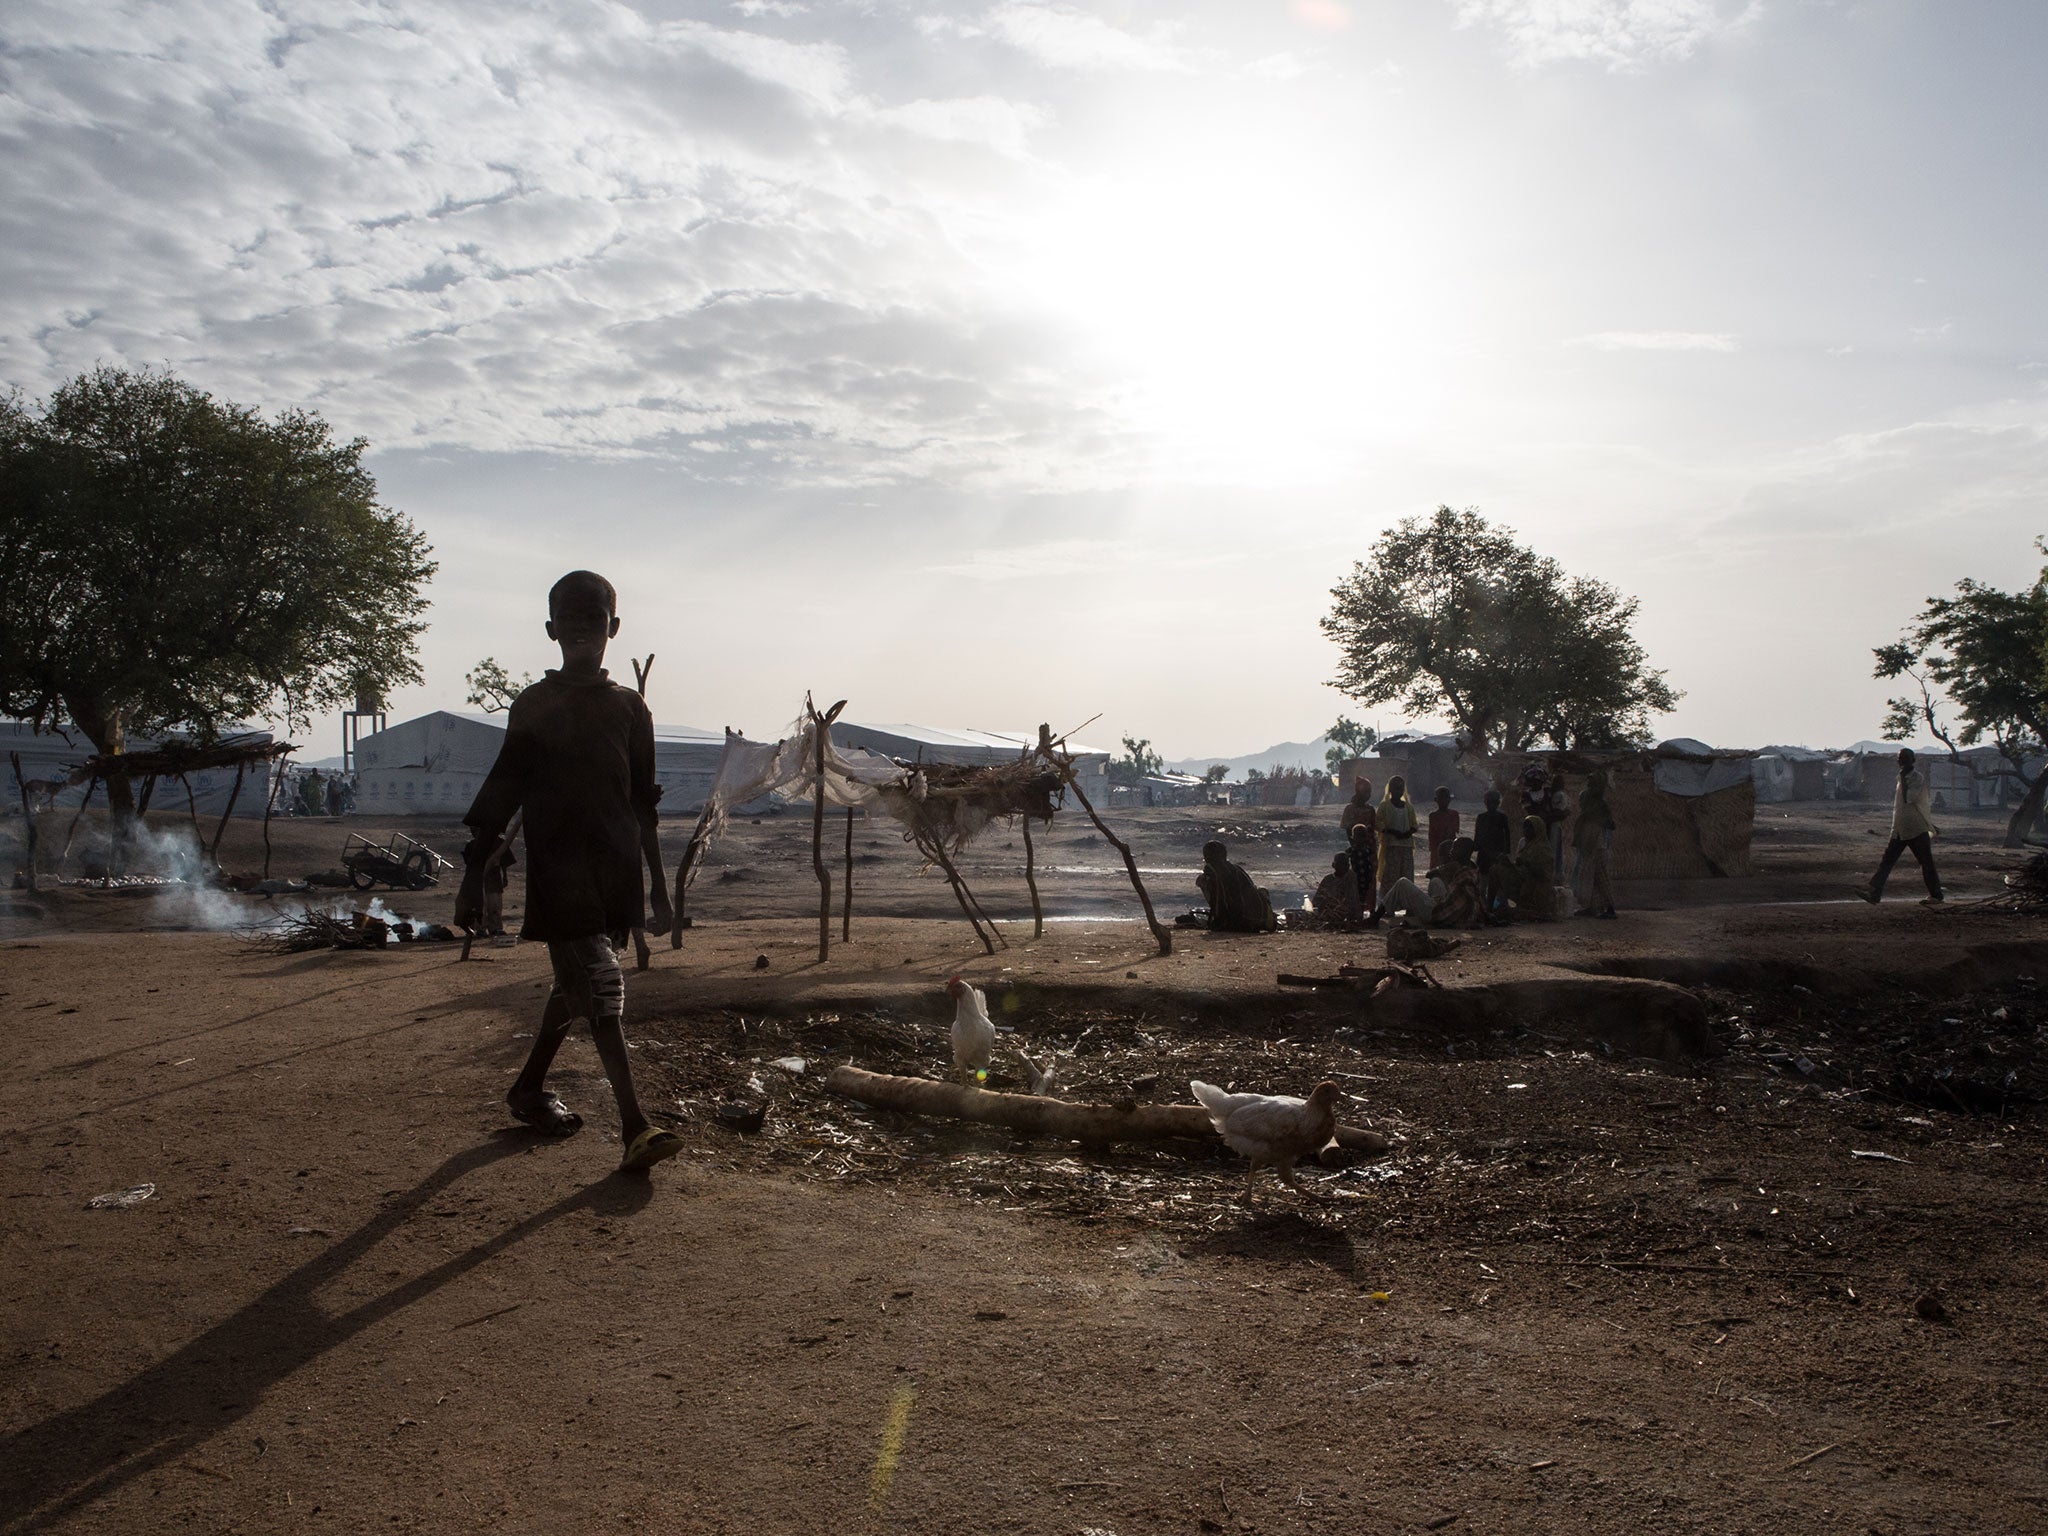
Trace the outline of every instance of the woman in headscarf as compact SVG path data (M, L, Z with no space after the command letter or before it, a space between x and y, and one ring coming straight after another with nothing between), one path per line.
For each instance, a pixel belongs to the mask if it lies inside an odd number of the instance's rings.
M1412 881L1415 874L1413 840L1419 824L1418 816L1406 793L1405 779L1398 774L1389 779L1377 812L1378 826L1378 881L1382 895L1390 890L1395 882L1404 878Z
M1341 828L1348 841L1358 825L1365 825L1372 834L1377 834L1377 818L1372 802L1372 786L1370 778L1355 777L1353 795L1344 807L1341 819Z
M1572 834L1576 857L1575 881L1583 902L1576 915L1600 918L1616 918L1609 867L1609 847L1616 823L1606 798L1608 784L1605 770L1594 771L1579 798L1577 819Z

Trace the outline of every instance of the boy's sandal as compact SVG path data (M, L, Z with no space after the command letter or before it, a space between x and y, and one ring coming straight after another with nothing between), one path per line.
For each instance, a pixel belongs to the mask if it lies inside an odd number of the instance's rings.
M557 1096L550 1092L544 1092L535 1099L516 1102L508 1100L508 1107L514 1118L548 1136L562 1138L572 1136L582 1128L583 1122L580 1116L569 1110Z
M651 1127L635 1137L627 1149L620 1167L622 1172L644 1171L659 1162L676 1155L684 1148L683 1139L673 1131Z

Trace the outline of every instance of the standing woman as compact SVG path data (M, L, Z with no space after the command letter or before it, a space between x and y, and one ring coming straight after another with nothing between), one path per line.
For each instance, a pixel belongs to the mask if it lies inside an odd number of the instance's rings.
M1406 793L1405 779L1397 774L1389 779L1377 812L1379 836L1378 883L1383 896L1398 879L1414 879L1413 839L1419 824L1416 812Z
M1372 801L1371 779L1361 776L1355 778L1352 797L1343 808L1341 819L1341 829L1348 842L1356 826L1363 824L1375 834L1377 829L1376 815Z
M1602 918L1615 918L1608 852L1616 824L1606 797L1608 784L1605 770L1594 771L1579 798L1578 815L1572 833L1576 855L1575 883L1579 886L1583 903L1576 915Z

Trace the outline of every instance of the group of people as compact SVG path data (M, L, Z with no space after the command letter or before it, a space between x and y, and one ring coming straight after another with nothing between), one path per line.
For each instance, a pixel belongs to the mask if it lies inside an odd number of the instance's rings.
M1414 806L1404 776L1391 776L1377 802L1370 779L1358 777L1340 820L1346 843L1311 898L1310 924L1340 931L1359 931L1390 923L1398 926L1468 928L1488 923L1556 920L1566 915L1569 885L1583 892L1577 916L1615 918L1608 852L1616 825L1604 771L1592 774L1574 804L1560 777L1532 767L1520 783L1520 837L1498 790L1488 790L1468 836L1447 787L1438 787L1426 816ZM1208 904L1212 930L1271 933L1280 925L1269 898L1219 842L1209 842L1197 884ZM1567 825L1575 858L1568 882L1565 857ZM1418 879L1415 845L1420 840L1428 860Z
M356 794L354 781L335 771L324 776L315 767L298 776L291 795L280 797L278 809L281 813L315 817L322 816L334 817L347 814L354 809Z
M1594 770L1574 801L1560 775L1531 766L1515 788L1520 812L1518 829L1499 790L1488 790L1468 836L1447 788L1438 787L1426 818L1412 803L1403 776L1391 776L1376 802L1371 781L1359 776L1340 820L1346 842L1312 895L1308 924L1344 932L1395 926L1468 928L1487 923L1560 920L1578 892L1575 916L1616 918L1609 852L1616 827L1606 770ZM1900 751L1891 839L1873 878L1856 891L1866 902L1879 902L1893 868L1907 851L1918 861L1930 906L1945 901L1932 852L1933 827L1927 781L1910 749ZM1212 929L1270 933L1280 926L1270 899L1243 868L1229 860L1224 843L1206 843L1198 886L1209 905ZM1418 879L1415 848L1419 837L1430 861Z

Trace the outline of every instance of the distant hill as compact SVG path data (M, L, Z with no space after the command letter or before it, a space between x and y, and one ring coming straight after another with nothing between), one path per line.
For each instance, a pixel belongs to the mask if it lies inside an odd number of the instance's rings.
M1325 736L1306 743L1282 742L1260 752L1235 757L1209 756L1165 760L1165 767L1169 770L1201 775L1214 763L1223 762L1229 769L1228 777L1234 781L1242 780L1247 771L1255 768L1270 773L1274 768L1301 766L1320 771L1325 767L1324 755L1329 743Z

